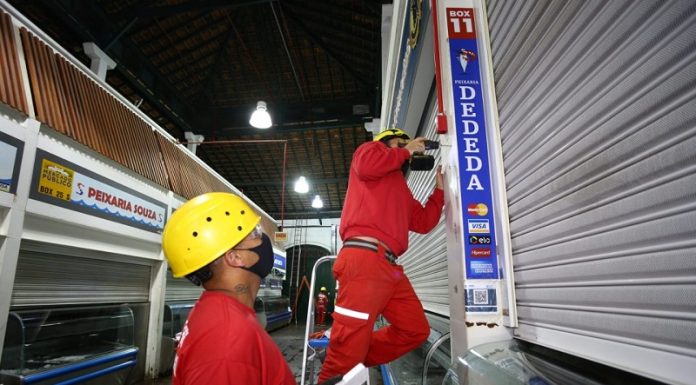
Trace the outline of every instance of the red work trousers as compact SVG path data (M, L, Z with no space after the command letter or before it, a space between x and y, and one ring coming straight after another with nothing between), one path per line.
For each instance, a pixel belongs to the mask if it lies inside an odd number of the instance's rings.
M340 251L333 268L334 277L338 280L340 289L333 315L333 322L327 354L320 373L319 382L335 376L345 374L358 363L362 363L368 367L390 362L421 345L428 337L430 330L423 308L401 266L392 264L384 257L384 251L381 246L377 252L368 249L345 247ZM375 320L381 313L390 324L378 330L373 330Z
M324 306L318 306L316 310L316 317L315 323L321 325L323 325L325 321L326 311L327 313L327 308Z

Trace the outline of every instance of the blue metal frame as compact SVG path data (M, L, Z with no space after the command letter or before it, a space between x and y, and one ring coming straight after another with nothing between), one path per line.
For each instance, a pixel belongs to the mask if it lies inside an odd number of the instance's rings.
M96 377L111 373L127 367L133 366L137 363L136 356L139 349L135 347L112 353L92 359L83 361L73 364L62 366L57 368L26 376L22 378L22 384L28 385L40 382L49 379L53 379L68 374L92 367L126 358L133 358L128 361L121 363L79 376L56 384L57 385L66 385L79 383Z
M291 312L281 312L283 313L274 314L269 316L267 313L267 323L272 323L276 322L280 320L290 320L292 315Z

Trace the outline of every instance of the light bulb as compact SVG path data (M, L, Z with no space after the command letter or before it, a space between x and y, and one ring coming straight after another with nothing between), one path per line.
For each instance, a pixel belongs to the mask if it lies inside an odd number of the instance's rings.
M305 177L304 176L300 176L296 182L294 188L296 193L307 193L309 190L309 186L307 181Z
M263 101L258 101L256 110L253 112L249 121L250 125L256 128L266 129L272 126L272 121L270 115L267 110L267 104Z
M312 202L312 207L318 209L322 208L323 206L323 202L320 197L319 195L315 195L315 196Z

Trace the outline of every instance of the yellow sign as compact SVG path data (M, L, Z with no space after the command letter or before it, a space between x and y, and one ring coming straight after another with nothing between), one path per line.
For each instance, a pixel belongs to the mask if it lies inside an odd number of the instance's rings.
M275 241L278 242L286 242L288 237L288 236L287 232L275 232Z
M74 171L63 166L45 159L42 160L41 174L37 192L64 200L69 201L72 190Z

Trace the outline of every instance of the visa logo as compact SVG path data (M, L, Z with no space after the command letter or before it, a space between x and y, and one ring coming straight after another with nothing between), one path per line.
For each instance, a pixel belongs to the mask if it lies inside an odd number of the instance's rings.
M469 233L488 234L490 233L489 220L487 219L468 219L467 221Z

